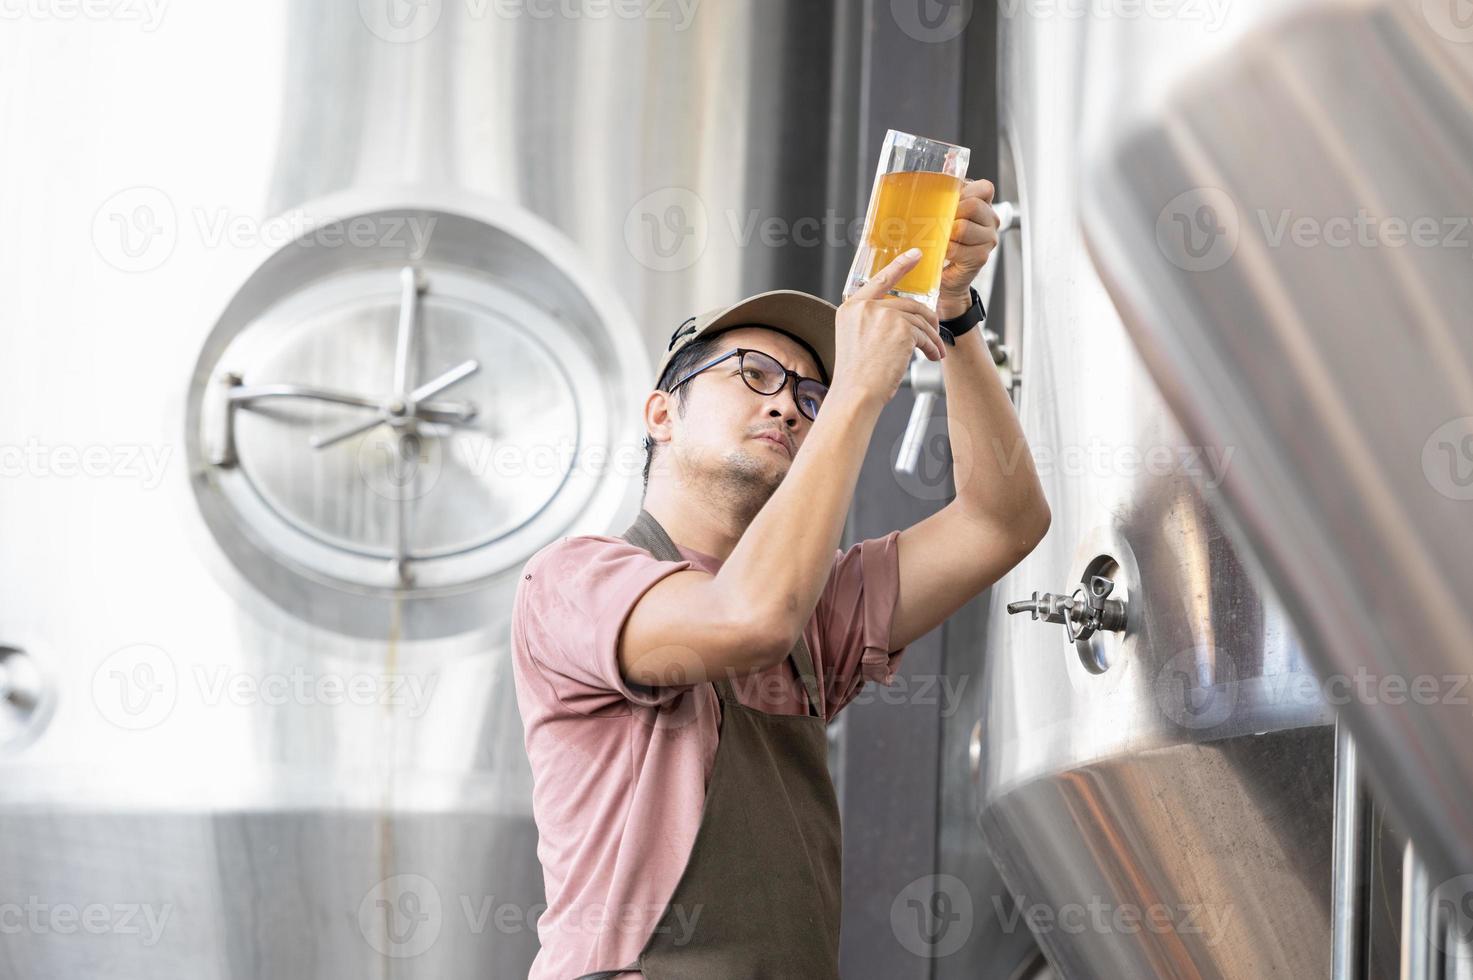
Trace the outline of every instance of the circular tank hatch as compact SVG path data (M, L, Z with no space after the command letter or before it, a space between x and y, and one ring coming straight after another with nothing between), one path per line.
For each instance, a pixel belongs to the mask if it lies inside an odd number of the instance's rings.
M262 592L300 618L352 635L385 636L392 625L406 638L447 635L473 628L506 604L485 593L490 586L575 521L615 510L630 481L615 449L638 441L613 420L633 421L634 387L651 372L632 326L594 307L567 264L548 254L545 230L537 247L510 228L451 211L398 209L355 213L338 224L385 228L417 221L418 233L364 247L324 248L321 227L272 255L241 288L209 339L191 385L188 434L195 492L207 525L234 565Z

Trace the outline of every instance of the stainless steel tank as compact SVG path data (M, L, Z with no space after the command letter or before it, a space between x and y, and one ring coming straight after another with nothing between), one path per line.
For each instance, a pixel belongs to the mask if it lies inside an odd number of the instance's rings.
M1473 26L1458 3L1348 2L1001 5L1002 196L1018 203L1019 225L1003 239L1003 333L1022 417L1048 488L1055 521L1045 544L999 586L989 609L986 710L977 731L983 834L1051 961L1067 976L1380 976L1399 952L1401 976L1462 975L1468 968L1468 774L1467 647L1470 432L1467 242Z
M916 967L949 976L1029 959L1030 928L1063 976L1320 977L1331 969L1335 808L1335 716L1311 667L1403 669L1349 595L1376 596L1381 622L1426 630L1421 666L1468 670L1446 638L1459 628L1461 470L1428 468L1464 434L1455 426L1402 442L1407 419L1359 401L1391 295L1418 314L1391 372L1424 423L1466 417L1466 334L1449 325L1471 282L1438 264L1432 293L1387 270L1293 267L1285 294L1191 265L1209 255L1165 250L1174 217L1197 218L1205 185L1244 201L1277 176L1302 191L1311 164L1402 190L1401 208L1454 207L1466 187L1467 27L1430 2L1275 3L887 5L659 2L620 5L372 0L212 8L119 2L9 6L0 36L4 330L0 375L0 930L0 976L521 976L533 957L541 889L521 732L506 661L507 605L521 561L552 536L614 530L638 494L638 400L669 331L690 312L775 283L831 294L850 255L842 230L866 168L864 82L902 93L989 53L957 51L951 15L1000 16L1000 194L1018 218L1000 246L992 327L1055 517L1047 540L947 637L956 663L986 663L971 742L950 730L937 866L973 898L972 948ZM1465 853L1466 715L1349 710L1348 719L1436 881ZM1384 483L1409 446L1425 485L1405 537L1372 514L1323 507L1357 444L1375 451ZM1258 315L1284 297L1334 311L1311 336L1354 368L1301 404L1278 395L1317 368L1282 320ZM856 68L875 14L922 46L912 65ZM981 828L1012 899L957 824L972 795L956 792L963 745L976 772ZM1348 404L1366 441L1299 453L1295 419L1332 423ZM1366 51L1404 117L1346 81L1336 50ZM1343 141L1358 99L1383 126L1375 140ZM867 502L914 491L904 478L861 486ZM885 894L857 913L882 922L897 896ZM1226 345L1245 314L1260 345ZM1356 560L1359 543L1398 559L1394 566ZM1393 151L1440 131L1428 155Z
M1380 976L1389 932L1402 977L1466 976L1473 967L1473 820L1465 803L1473 789L1473 660L1468 642L1473 584L1473 352L1470 211L1473 180L1473 13L1464 2L1383 0L1276 6L1225 50L1161 61L1124 56L1120 90L1154 95L1125 103L1120 125L1095 131L1083 221L1095 260L1154 379L1195 442L1237 449L1237 464L1213 493L1238 542L1250 550L1299 627L1325 693L1340 714L1333 925L1335 977ZM1387 838L1404 845L1399 883L1384 865Z
M1192 434L1209 447L1237 447L1237 464L1215 493L1303 629L1319 672L1368 758L1371 781L1433 863L1449 875L1473 871L1473 817L1465 805L1473 780L1473 722L1467 681L1473 674L1473 513L1473 274L1469 208L1473 193L1473 21L1465 3L1381 1L1281 8L1219 58L1121 75L1125 86L1159 93L1151 106L1097 141L1085 219L1093 251L1152 374Z
M634 511L642 462L638 408L660 346L689 313L776 283L823 293L833 241L799 232L774 240L769 221L822 215L831 188L835 11L828 5L650 3L602 5L369 1L344 3L28 5L0 30L7 179L0 191L5 293L0 502L0 864L7 920L29 923L4 939L0 976L522 976L534 955L542 889L522 735L507 659L507 614L517 568L556 535L608 531Z
M1150 105L1158 92L1138 81L1167 66L1183 68L1226 46L1268 11L1266 5L1234 4L1227 22L1214 21L1215 5L1125 5L1014 5L1002 17L999 61L1002 153L998 198L1017 205L1018 224L1003 237L997 307L1018 409L1054 514L1043 544L993 590L987 621L985 707L978 729L983 832L1014 899L995 913L1031 925L1053 964L1067 977L1315 977L1329 974L1334 758L1333 717L1290 621L1207 496L1233 471L1233 447L1199 443L1183 433L1137 351L1088 251L1080 216L1090 199L1095 134L1132 121L1126 104Z

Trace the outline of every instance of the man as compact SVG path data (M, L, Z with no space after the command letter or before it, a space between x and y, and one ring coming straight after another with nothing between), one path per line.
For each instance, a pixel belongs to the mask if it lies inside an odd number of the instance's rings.
M624 536L581 535L554 541L529 560L514 603L513 669L534 777L533 803L548 904L537 925L542 947L530 973L533 980L646 976L652 979L837 978L840 867L838 810L827 768L825 727L869 679L889 684L904 650L1019 563L1045 535L1051 517L1009 400L975 323L982 314L970 284L998 241L990 182L967 182L956 213L938 310L888 293L920 255L900 256L837 309L815 296L780 289L695 318L676 330L644 407L650 454L642 511ZM881 410L897 390L915 349L942 363L958 494L950 504L914 526L838 549L860 468Z

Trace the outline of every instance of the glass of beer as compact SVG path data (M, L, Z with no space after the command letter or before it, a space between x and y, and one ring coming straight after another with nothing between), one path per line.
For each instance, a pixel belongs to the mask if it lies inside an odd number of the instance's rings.
M877 168L862 235L843 293L846 299L870 278L911 247L920 247L923 256L890 293L913 299L935 309L939 293L942 270L959 199L966 176L970 152L968 148L893 130L887 130Z

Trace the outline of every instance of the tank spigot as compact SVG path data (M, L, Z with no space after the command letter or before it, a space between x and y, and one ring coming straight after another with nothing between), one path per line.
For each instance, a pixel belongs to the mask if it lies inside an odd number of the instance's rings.
M1115 583L1105 576L1092 575L1086 587L1077 588L1070 596L1033 592L1031 599L1007 603L1008 614L1028 612L1031 619L1064 624L1071 641L1088 640L1097 630L1124 631L1128 615L1124 601L1108 599Z

